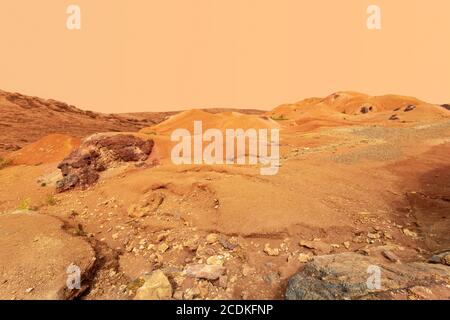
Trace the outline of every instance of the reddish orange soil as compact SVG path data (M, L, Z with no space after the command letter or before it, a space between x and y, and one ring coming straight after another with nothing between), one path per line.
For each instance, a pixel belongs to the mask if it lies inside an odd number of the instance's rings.
M289 278L305 265L305 256L347 252L362 252L384 259L376 250L388 247L404 262L426 261L433 252L449 249L450 209L450 170L448 159L450 152L450 111L415 99L397 96L373 97L355 93L338 93L324 99L317 98L277 108L265 116L228 113L211 114L200 111L191 111L178 114L164 122L141 130L139 136L155 139L155 156L161 160L159 166L139 167L128 165L113 168L103 173L100 182L87 189L56 194L54 184L58 177L57 162L51 163L70 151L65 143L72 140L65 137L47 138L22 149L20 165L10 166L0 171L0 212L7 213L25 207L45 216L54 217L64 222L66 230L93 247L98 261L87 284L88 289L81 294L82 299L132 299L136 293L138 278L153 270L162 270L170 281L175 299L282 299ZM281 129L281 168L276 176L260 176L258 167L246 166L173 165L168 158L170 132L180 127L189 127L193 120L203 120L206 127L229 128L276 127ZM195 279L186 275L186 267L194 263L225 266L225 276L213 281ZM39 153L51 146L61 148L46 157ZM20 290L42 285L37 281L29 280ZM23 298L17 287L8 297ZM29 298L38 298L40 290L28 292ZM361 114L361 108L370 105L373 111ZM9 265L1 262L0 271ZM389 120L395 113L399 120ZM413 110L404 110L414 104Z

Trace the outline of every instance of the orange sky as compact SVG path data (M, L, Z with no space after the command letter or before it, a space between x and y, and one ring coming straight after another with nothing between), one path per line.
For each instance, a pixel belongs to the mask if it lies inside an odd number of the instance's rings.
M1 0L0 5L0 89L61 100L85 109L107 112L156 111L183 109L197 107L237 107L270 109L284 102L294 102L310 96L325 96L338 90L352 90L375 94L395 93L415 96L433 103L450 103L450 0L217 0L57 0ZM66 7L72 3L80 5L82 12L82 31L66 30ZM366 26L368 4L379 4L382 9L382 31L369 31Z

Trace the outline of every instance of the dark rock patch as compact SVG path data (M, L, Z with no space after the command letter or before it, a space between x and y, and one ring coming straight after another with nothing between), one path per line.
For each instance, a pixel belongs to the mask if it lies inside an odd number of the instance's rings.
M423 287L434 290L441 295L450 295L450 289L446 286L450 278L450 267L421 262L405 263L405 264L382 261L375 257L364 256L356 253L343 253L334 255L318 256L306 265L304 269L289 279L286 294L286 300L330 300L353 299L383 299L401 290L409 294L410 288ZM374 276L380 275L379 286L374 286L376 282Z
M84 142L77 150L72 153L58 165L64 178L57 182L57 192L63 192L74 188L80 186L84 188L96 183L100 177L99 173L117 165L121 163L132 162L142 162L147 160L152 151L154 144L153 140L146 140L130 135L119 135L110 136L94 136Z
M412 105L408 105L404 110L404 112L408 112L412 111L416 109L416 106Z
M393 121L400 120L400 119L397 114L392 115L389 119L389 120Z
M362 114L366 114L373 111L373 107L369 105L366 105L362 107L360 111Z

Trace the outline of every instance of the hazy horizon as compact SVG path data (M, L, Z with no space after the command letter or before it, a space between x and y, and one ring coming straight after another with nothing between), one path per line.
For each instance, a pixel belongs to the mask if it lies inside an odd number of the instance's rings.
M449 0L403 0L391 1L349 0L344 3L328 0L307 1L303 0L240 0L218 1L213 0L123 1L90 0L60 1L43 0L38 2L4 0L0 5L0 35L4 43L0 61L0 89L63 101L83 109L107 113L175 111L196 108L228 108L269 110L281 104L295 102L312 96L325 97L334 92L349 90L375 95L394 94L410 96L432 103L441 104L450 102L450 41ZM70 3L81 6L82 30L72 31L66 29L66 8ZM371 4L380 5L382 12L382 30L368 30L366 26L367 8Z
M180 106L180 107L171 109L165 108L158 109L158 107L150 109L151 108L139 107L138 111L134 110L114 112L103 111L99 111L94 108L90 108L89 106L77 105L70 102L52 97L39 96L32 94L28 92L20 92L16 90L5 90L1 88L0 89L1 90L12 93L17 93L28 96L34 96L45 99L50 99L66 103L75 107L82 110L99 112L100 113L115 113L119 114L124 113L135 113L158 112L175 112L193 110L216 109L226 109L247 110L251 110L270 111L284 104L293 104L309 98L325 98L333 94L341 92L356 92L353 90L337 90L330 93L324 96L319 97L315 96L309 96L301 97L293 101L285 101L265 108L251 107L239 107L217 106ZM410 97L429 103L439 105L446 104L446 102L438 102L428 101L419 97L415 96L410 96L399 93L387 93L383 94L379 94L382 96L387 95L394 95ZM367 94L371 96L378 96L376 95L372 95L367 92L359 92L357 93Z

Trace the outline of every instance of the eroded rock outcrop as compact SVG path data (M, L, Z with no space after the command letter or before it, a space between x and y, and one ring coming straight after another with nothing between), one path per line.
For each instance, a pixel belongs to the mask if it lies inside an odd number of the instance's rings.
M79 186L83 188L90 186L98 181L100 172L127 162L142 162L147 160L151 153L154 145L153 140L145 140L130 134L118 134L113 136L103 135L95 135L89 138L82 143L79 149L73 152L57 166L63 174L63 179L57 182L57 192L63 192Z
M306 265L302 271L298 273L289 280L286 292L286 300L330 300L353 299L399 299L408 298L412 295L419 295L418 298L431 299L448 298L450 294L450 267L421 262L404 263L406 264L381 261L377 258L354 253L343 253L332 255L318 256ZM378 273L380 277L379 287L371 285Z

